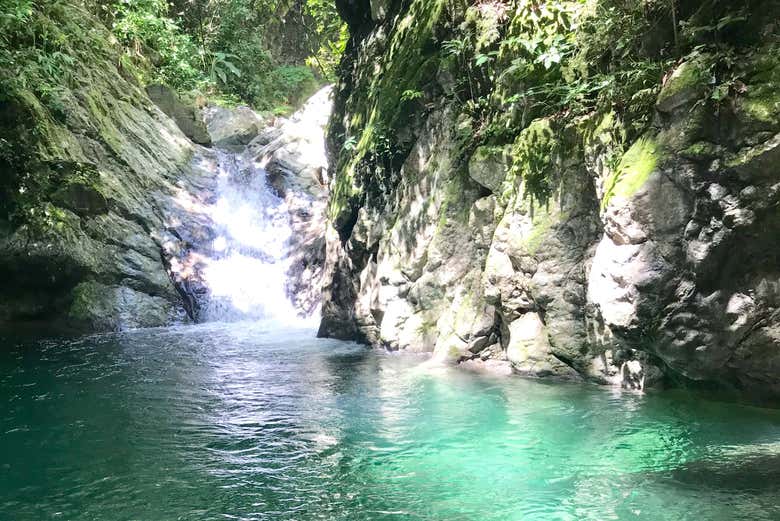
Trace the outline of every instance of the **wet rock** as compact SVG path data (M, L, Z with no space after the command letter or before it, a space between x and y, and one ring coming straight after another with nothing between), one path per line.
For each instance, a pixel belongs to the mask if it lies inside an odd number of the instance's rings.
M624 362L621 368L621 378L622 382L621 384L623 388L633 390L643 390L645 383L645 377L643 368L640 362L635 360Z
M325 129L332 110L332 86L322 89L309 99L300 110L287 119L277 120L274 127L267 129L250 144L248 149L258 163L264 166L268 181L278 195L285 200L290 215L293 233L291 248L293 258L289 274L288 293L298 308L307 314L312 314L318 309L321 299L326 246L326 203L328 192L328 159L325 149Z
M506 353L500 344L495 343L483 349L479 354L479 358L482 360L494 359L497 360L506 361ZM494 336L492 336L491 339L496 340L498 339Z
M93 185L77 182L73 182L57 190L53 196L53 200L58 204L74 212L79 215L97 215L107 213L109 209L108 202L105 196Z
M260 129L265 126L261 117L248 107L239 107L232 109L215 106L210 106L203 109L204 119L210 136L215 146L220 147L239 147L247 145L258 136Z
M732 169L742 181L752 183L769 181L768 177L774 179L775 175L774 167L780 160L780 133L769 139L769 140L754 147L747 148L728 159L726 164L727 168Z
M95 282L87 282L79 285L74 289L74 300L69 313L69 319L85 329L93 331L111 331L164 326L187 319L183 309L174 305L170 300L152 295L124 286L108 286Z
M489 360L477 360L469 360L460 364L459 367L466 370L480 374L491 376L508 377L514 374L514 373L511 363L507 361L487 359Z

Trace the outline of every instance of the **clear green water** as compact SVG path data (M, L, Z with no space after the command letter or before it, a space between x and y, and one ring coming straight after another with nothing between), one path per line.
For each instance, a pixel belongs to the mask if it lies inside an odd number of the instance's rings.
M641 396L581 385L480 377L452 370L432 374L418 367L420 359L372 352L351 344L314 340L311 331L276 331L270 326L244 324L145 331L73 341L16 344L5 339L0 359L0 520L453 520L780 520L780 416L777 412L711 402L689 396L668 394Z

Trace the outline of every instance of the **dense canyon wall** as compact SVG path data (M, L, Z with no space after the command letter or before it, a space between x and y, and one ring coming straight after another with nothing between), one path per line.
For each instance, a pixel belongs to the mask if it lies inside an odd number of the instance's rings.
M438 360L499 362L524 375L577 377L634 387L672 381L743 390L755 395L780 397L780 192L780 117L777 2L677 2L672 11L649 2L385 1L341 0L338 7L354 34L341 69L329 139L333 173L322 335L357 340L392 349L432 352Z

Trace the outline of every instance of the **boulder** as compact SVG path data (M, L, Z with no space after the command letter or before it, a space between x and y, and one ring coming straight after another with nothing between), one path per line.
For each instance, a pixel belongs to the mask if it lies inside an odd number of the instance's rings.
M516 372L528 376L549 376L576 377L576 372L553 355L546 328L538 313L528 312L509 325L509 338L506 350L507 358Z
M669 113L700 98L709 80L704 57L700 57L696 59L684 62L675 69L664 84L656 103L656 107L660 112Z
M209 134L215 146L225 148L246 146L255 139L264 125L264 120L249 107L241 106L232 109L216 106L210 106L203 109L204 118Z
M202 116L200 112L195 106L182 102L174 91L165 85L157 84L153 84L146 87L147 96L167 115L172 118L181 131L195 143L208 146L211 145L211 138L205 124Z

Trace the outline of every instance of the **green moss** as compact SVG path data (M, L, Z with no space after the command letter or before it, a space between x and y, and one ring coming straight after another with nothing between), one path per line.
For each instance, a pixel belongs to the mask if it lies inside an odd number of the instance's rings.
M745 82L747 85L746 92L737 98L738 109L746 115L748 119L759 124L766 129L780 126L780 45L769 45L757 51L753 59L746 64Z
M780 92L775 88L763 88L754 92L741 101L741 107L750 118L765 124L775 126L780 125Z
M728 157L724 164L727 169L734 169L748 173L753 173L757 164L760 164L762 157L764 157L767 151L766 146L767 146L766 142L764 144L752 147L747 147Z
M16 100L27 114L28 122L33 125L32 130L37 150L36 151L39 158L44 161L48 160L79 159L83 157L80 146L71 133L62 126L56 123L47 109L31 91L24 89L16 92Z
M657 104L660 107L677 105L681 102L700 96L704 91L705 86L708 79L708 68L707 63L708 57L704 56L699 57L683 63L674 71L658 95Z
M535 211L532 219L533 227L530 233L523 239L522 243L526 250L530 255L534 255L543 243L549 232L554 225L562 220L561 212L555 207L553 208L540 208Z
M485 161L489 160L503 157L504 151L504 147L494 146L479 146L475 151L472 157L472 160L477 161Z
M715 144L707 142L697 142L681 152L681 155L686 158L696 161L704 161L713 159L718 156L718 148Z
M776 43L767 46L757 51L749 66L753 72L750 76L749 80L751 84L776 84L780 83L780 46Z
M645 135L634 143L632 147L624 154L617 168L613 174L607 181L605 185L605 193L602 203L602 209L607 206L613 197L630 198L642 187L656 168L658 164L661 152L660 146L652 136Z
M401 157L411 143L398 143L397 136L403 132L417 111L415 103L402 103L403 93L408 91L423 92L434 79L439 66L439 55L435 42L435 29L444 19L447 0L413 0L404 17L397 20L390 40L380 60L372 64L356 79L353 91L357 93L352 99L355 106L350 107L351 116L344 139L356 139L356 144L353 148L341 150L336 170L337 174L329 205L329 216L336 223L346 222L353 211L367 195L365 188L369 176L374 175L378 155L390 161L396 156Z
M440 232L448 225L452 224L457 225L464 225L468 223L470 204L466 204L464 194L466 189L465 182L465 174L458 172L447 181L444 190L444 196L439 211L439 219L437 231Z
M100 137L117 155L121 155L122 149L122 140L119 132L114 123L112 116L114 107L103 97L97 89L91 89L86 96L86 105L90 113L91 119L95 124Z
M512 148L511 155L512 165L505 181L501 201L504 205L522 185L524 197L543 204L547 202L553 193L556 183L555 177L557 171L558 155L561 145L553 130L550 120L545 118L533 121L529 126L518 135Z
M103 285L90 281L79 284L74 290L72 294L73 300L70 308L69 317L74 320L79 321L84 321L92 319L96 311L107 308L106 297L106 289Z

